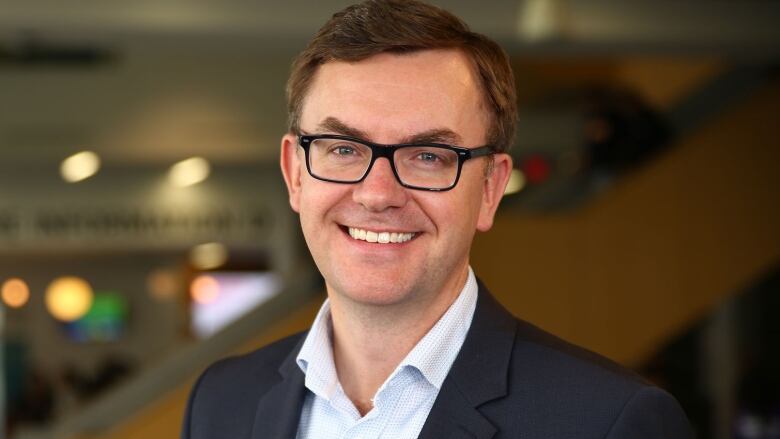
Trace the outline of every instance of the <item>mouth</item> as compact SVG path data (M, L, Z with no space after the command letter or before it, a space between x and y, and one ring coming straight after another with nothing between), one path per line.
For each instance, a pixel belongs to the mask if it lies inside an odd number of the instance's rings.
M365 241L370 243L389 244L393 243L396 244L407 242L413 239L417 236L417 232L397 232L361 229L362 228L342 226L342 227L353 239L358 240Z

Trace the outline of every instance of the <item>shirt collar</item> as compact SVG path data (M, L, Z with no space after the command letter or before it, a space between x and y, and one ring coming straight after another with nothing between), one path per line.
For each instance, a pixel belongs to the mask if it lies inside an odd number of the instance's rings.
M390 378L405 367L413 367L420 371L430 384L440 389L465 339L472 320L477 301L478 287L473 270L469 267L466 283L454 302L425 336L420 340L399 365ZM319 396L329 399L339 386L332 350L332 327L329 300L326 299L319 311L296 359L298 365L305 375L305 386Z
M339 385L333 357L331 338L332 328L329 300L325 299L306 337L303 345L296 359L297 364L305 375L305 386L315 394L329 400Z
M426 335L420 340L399 365L399 369L406 366L414 367L419 370L430 384L440 389L464 341L470 326L476 306L478 290L476 279L471 267L469 268L467 280L458 297Z

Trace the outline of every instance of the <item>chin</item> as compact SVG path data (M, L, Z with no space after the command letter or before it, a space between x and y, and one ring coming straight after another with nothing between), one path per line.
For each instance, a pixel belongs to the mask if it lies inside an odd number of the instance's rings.
M328 283L331 292L355 303L372 306L389 306L398 304L407 301L415 295L412 289L401 285L396 278L396 281L366 282L342 282Z

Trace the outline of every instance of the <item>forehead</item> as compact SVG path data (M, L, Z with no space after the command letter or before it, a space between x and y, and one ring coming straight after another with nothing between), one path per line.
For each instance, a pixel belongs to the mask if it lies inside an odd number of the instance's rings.
M328 62L320 67L302 107L301 126L303 130L315 130L326 119L335 118L358 130L371 134L371 140L392 144L400 137L434 129L447 129L459 134L465 144L475 144L483 141L487 119L480 88L469 60L458 50L427 50L405 54L381 54L356 62Z

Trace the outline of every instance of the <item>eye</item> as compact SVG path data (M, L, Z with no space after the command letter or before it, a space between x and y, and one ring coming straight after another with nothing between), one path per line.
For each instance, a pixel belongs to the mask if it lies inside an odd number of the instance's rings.
M401 148L396 155L396 164L401 163L401 166L421 170L431 171L444 169L448 169L457 165L457 154L447 149L441 148L421 146L423 147L411 147Z
M441 157L434 153L429 151L423 151L425 152L420 152L417 157L418 159L422 161L432 163L439 162L443 159Z
M449 167L457 162L457 158L451 151L435 149L421 149L423 150L414 151L410 157L418 166L441 167Z
M356 148L354 146L346 144L339 144L331 147L330 152L338 156L342 156L344 157L349 156L353 156L357 154Z

